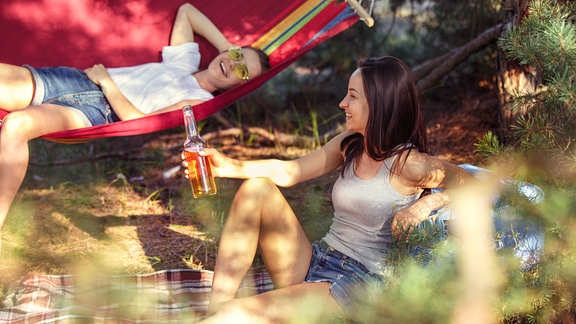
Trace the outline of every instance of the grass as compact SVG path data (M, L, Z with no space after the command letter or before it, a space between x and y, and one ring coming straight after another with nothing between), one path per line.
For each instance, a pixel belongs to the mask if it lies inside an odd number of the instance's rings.
M140 274L166 269L213 269L220 231L233 196L241 180L217 179L219 193L216 197L193 199L188 184L181 171L168 178L162 177L164 172L180 165L180 153L184 129L174 129L162 133L98 141L77 145L65 145L39 140L31 142L31 162L27 176L2 231L2 261L0 265L0 288L5 288L28 274L78 274L82 276L113 274ZM262 103L267 109L256 109L243 102L222 111L222 118L235 121L233 126L264 125L280 125L274 127L266 126L269 131L309 136L322 145L327 139L322 136L338 119L335 115L341 112L336 103L293 95L297 99L307 103L285 101L280 98L275 102L286 102L286 106L270 112L272 104ZM311 240L320 239L327 231L332 215L330 191L337 172L326 177L282 190ZM431 116L439 119L430 123L431 143L439 157L457 163L474 163L470 154L475 133L461 129L483 131L482 127L466 124L474 113L441 111L432 107ZM297 147L259 141L257 135L232 138L214 138L210 144L218 147L228 155L239 159L276 157L293 158L307 153L313 147ZM218 129L220 125L201 124L203 133ZM303 107L306 111L298 116L291 107ZM253 266L259 270L263 265L258 258ZM280 118L274 123L270 123L271 115Z
M31 144L31 164L26 179L8 216L2 235L2 262L0 266L0 284L6 285L19 279L26 274L73 274L85 268L99 269L112 274L141 274L166 269L213 269L219 235L233 197L241 181L234 179L217 179L219 195L207 198L193 199L188 181L180 171L168 178L162 177L163 172L180 164L179 152L183 134L177 129L148 138L113 139L78 145L64 145L38 140ZM282 189L294 207L311 239L317 239L326 232L331 216L330 201L325 194L330 188L330 179L321 180L287 189ZM135 152L104 159L92 160L86 152L98 157L102 152L122 151L121 147L128 147ZM266 150L265 155L303 154L307 150L288 150L279 147ZM250 158L240 151L228 151L230 155L240 158ZM263 266L258 260L254 267Z

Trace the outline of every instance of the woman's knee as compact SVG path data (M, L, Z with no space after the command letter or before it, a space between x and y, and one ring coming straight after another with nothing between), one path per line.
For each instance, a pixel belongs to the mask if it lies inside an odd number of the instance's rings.
M263 178L253 178L245 180L239 189L237 193L243 195L260 196L265 196L270 195L278 191L277 187L270 179L261 177Z
M30 140L26 134L29 127L33 122L30 117L23 113L19 112L12 112L7 115L2 121L2 126L0 129L2 137L8 137L14 140L19 139L26 140Z
M262 212L266 206L274 197L279 191L273 182L266 178L253 178L245 181L240 187L236 193L230 213L228 217L240 217L244 219L243 221L248 223L248 219L255 224L259 224L261 221Z

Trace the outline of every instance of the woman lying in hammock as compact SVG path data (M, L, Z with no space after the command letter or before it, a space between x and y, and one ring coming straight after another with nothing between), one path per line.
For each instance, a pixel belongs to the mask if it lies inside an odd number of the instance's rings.
M11 112L3 119L0 131L0 229L4 221L13 200L25 176L29 158L28 141L50 133L138 118L150 114L155 114L178 109L185 105L194 105L213 98L213 92L227 90L260 74L269 67L268 58L264 53L254 48L233 46L213 23L202 13L190 4L184 4L179 9L172 28L169 46L164 47L162 53L163 63L152 63L131 67L106 69L100 63L83 71L66 67L44 68L23 67L0 63L0 107ZM220 51L205 70L199 71L200 57L198 43L194 42L195 35L201 35Z
M320 149L308 155L292 161L269 160L241 161L228 158L212 148L206 149L204 154L211 156L215 176L247 179L239 189L234 199L222 233L214 272L210 309L215 314L206 319L206 323L286 323L305 303L328 316L344 316L353 319L357 298L366 294L365 286L369 284L382 284L386 270L385 259L393 240L403 238L405 233L428 217L431 212L447 204L450 198L445 191L420 197L426 189L461 185L473 179L467 171L455 165L447 163L427 153L426 127L419 105L413 78L405 64L393 57L381 57L364 60L350 77L347 93L339 106L345 113L346 131L336 136ZM340 167L342 173L333 186L332 196L334 215L331 227L322 240L311 244L293 211L277 186L289 187L324 175ZM251 266L257 249L261 252L268 272L278 289L250 297L234 299L242 279Z

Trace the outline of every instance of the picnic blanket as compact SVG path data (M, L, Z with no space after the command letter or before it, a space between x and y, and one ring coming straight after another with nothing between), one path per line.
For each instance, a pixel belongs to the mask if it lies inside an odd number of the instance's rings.
M193 322L201 318L206 312L214 272L202 270L178 269L180 270L164 270L148 274L130 275L113 275L95 278L92 282L70 275L29 275L10 287L1 301L0 310L0 323L110 323L146 323ZM274 289L271 280L267 273L253 273L245 276L238 294L245 295L257 294Z

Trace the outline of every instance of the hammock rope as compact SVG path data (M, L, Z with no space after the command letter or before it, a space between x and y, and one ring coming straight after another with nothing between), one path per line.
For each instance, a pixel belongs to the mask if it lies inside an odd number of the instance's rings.
M294 62L303 55L316 46L352 26L359 19L345 2L336 2L332 0L294 0L281 11L281 16L272 17L263 24L260 31L252 34L261 34L256 40L252 42L253 46L262 49L269 55L272 68L265 73L194 107L196 120L201 120L239 100L253 91ZM54 133L42 136L42 138L61 143L68 144L80 143L100 138L138 135L155 132L180 126L184 123L181 111L172 111L165 113L150 115L141 118ZM8 113L0 109L0 119ZM218 12L205 12L209 17ZM254 1L252 6L259 6L258 2ZM275 6L284 4L275 2ZM246 1L241 3L246 6Z
M360 20L364 21L367 26L369 27L373 27L374 23L374 19L371 17L373 9L374 4L374 0L371 0L369 4L369 8L367 12L364 8L362 4L362 0L359 1L355 0L346 0L346 1L350 6L358 15L360 18Z

